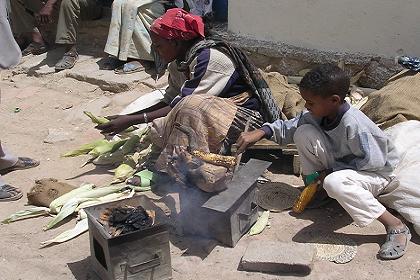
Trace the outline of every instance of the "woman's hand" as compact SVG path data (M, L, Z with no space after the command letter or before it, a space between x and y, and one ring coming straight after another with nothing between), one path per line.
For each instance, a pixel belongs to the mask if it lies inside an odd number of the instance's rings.
M249 132L245 132L241 133L236 143L238 147L237 154L239 154L243 152L248 146L252 145L263 138L265 136L265 132L261 129L257 129Z
M111 120L108 123L96 126L97 129L101 130L101 133L105 133L116 134L122 131L123 131L132 125L132 117L128 115L117 115L119 116L114 116L106 117Z

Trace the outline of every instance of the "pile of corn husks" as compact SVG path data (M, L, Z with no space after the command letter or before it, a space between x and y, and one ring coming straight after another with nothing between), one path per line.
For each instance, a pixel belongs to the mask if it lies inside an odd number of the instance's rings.
M136 130L132 127L127 129L117 137L115 137L111 140L101 139L82 146L75 150L61 155L64 157L73 157L83 155L91 156L85 164L92 163L98 165L119 165L114 171L114 177L111 185L103 187L97 187L92 184L83 184L79 187L57 198L50 203L49 207L34 207L14 213L1 222L6 224L20 220L34 217L50 215L54 218L44 226L44 230L51 229L66 218L74 214L78 215L76 226L73 229L65 231L53 239L41 242L41 247L56 243L61 243L69 240L87 231L88 227L87 216L83 208L97 204L114 201L131 197L137 192L150 190L151 181L154 181L154 173L146 169L136 173L138 168L147 158L151 150L151 143L146 137L150 129L149 127ZM122 183L133 174L141 178L141 186L132 186ZM95 116L89 112L84 112L95 124L102 124L110 121L105 118Z

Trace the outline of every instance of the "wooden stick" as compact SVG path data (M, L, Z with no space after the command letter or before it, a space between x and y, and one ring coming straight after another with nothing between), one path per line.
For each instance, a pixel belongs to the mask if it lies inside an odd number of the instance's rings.
M239 169L239 167L241 160L243 152L239 154L238 153L236 160L236 165L234 169L234 173L235 172ZM250 126L251 118L252 117L249 117L246 123L244 130L244 132L248 132Z

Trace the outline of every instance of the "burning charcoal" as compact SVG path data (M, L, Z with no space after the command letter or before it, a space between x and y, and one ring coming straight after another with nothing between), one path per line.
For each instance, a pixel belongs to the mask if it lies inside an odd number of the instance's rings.
M110 234L113 236L118 236L118 235L134 231L148 228L152 226L154 222L154 212L152 218L148 213L143 207L139 206L137 207L127 206L125 207L119 207L105 210L101 215L101 219L108 223L110 227ZM155 211L149 211L151 213Z

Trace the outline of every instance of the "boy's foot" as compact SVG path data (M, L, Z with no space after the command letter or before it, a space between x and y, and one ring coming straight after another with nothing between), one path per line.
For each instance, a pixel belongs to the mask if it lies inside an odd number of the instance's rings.
M11 166L11 167L0 170L0 174L3 175L5 174L13 171L26 169L35 167L39 165L40 163L39 161L26 157L18 157L18 160L15 165Z
M409 228L405 225L401 228L394 228L388 229L386 238L386 242L382 245L380 250L378 254L381 259L390 260L396 259L404 255L407 249L408 242L411 238L411 234Z
M72 50L65 53L60 61L56 63L55 68L56 71L60 71L73 68L78 59L78 54L76 51L72 51Z
M12 201L20 199L23 195L22 191L19 189L11 186L7 184L0 186L0 202L8 201Z

